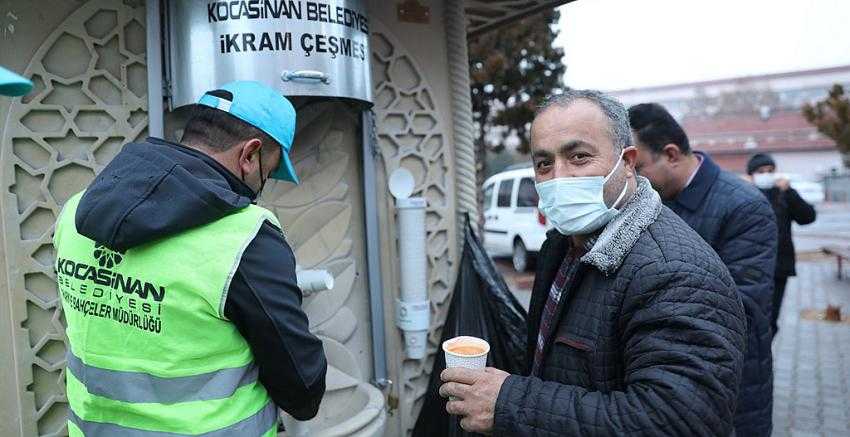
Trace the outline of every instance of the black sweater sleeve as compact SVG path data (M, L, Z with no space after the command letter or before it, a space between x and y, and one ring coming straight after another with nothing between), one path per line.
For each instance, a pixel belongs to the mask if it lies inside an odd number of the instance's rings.
M799 195L797 191L790 187L785 193L786 200L790 217L796 222L801 225L809 224L815 221L816 217L816 212L813 206L807 202Z
M225 305L225 316L232 321L250 345L259 369L259 379L279 407L299 420L306 420L315 416L324 393L327 364L322 342L309 331L308 319L301 307L302 294L296 282L294 254L277 228L267 222L263 225L255 238L246 249L231 284Z

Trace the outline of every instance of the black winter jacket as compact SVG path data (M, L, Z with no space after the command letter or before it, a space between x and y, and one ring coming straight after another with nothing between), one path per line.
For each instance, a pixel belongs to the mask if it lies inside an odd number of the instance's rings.
M733 431L732 420L743 358L746 326L742 304L726 267L710 247L678 217L664 206L645 178L639 176L637 192L617 217L605 227L588 253L581 258L580 279L564 290L553 335L545 348L540 377L510 375L500 390L495 410L494 434L503 436L624 435L660 436L664 435L727 436ZM542 313L553 279L571 243L570 238L551 231L541 250L529 314L528 364L533 358Z
M800 197L797 191L791 188L784 192L774 186L773 188L761 191L769 200L776 216L778 232L778 249L775 273L776 277L796 276L796 264L795 249L793 244L791 227L793 222L804 225L814 222L816 218L816 212L813 206Z
M772 428L772 339L771 320L777 238L775 216L768 202L755 186L733 174L722 170L705 154L695 152L702 156L703 162L693 180L668 206L696 231L716 251L731 273L741 297L747 317L747 348L735 418L736 433L740 436L770 436Z

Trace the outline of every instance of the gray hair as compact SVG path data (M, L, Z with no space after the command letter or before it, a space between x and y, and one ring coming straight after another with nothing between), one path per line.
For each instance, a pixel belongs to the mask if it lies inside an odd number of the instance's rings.
M565 108L569 106L577 100L584 100L589 101L597 105L603 112L609 120L609 133L615 148L615 152L620 152L625 148L633 145L628 113L624 105L614 98L606 94L596 90L579 90L571 89L565 91L561 94L552 95L538 108L537 115L554 106Z

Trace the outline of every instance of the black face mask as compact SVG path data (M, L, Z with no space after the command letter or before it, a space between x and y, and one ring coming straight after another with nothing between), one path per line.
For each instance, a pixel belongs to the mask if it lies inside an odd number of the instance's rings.
M255 192L253 192L253 196L251 197L252 203L256 203L259 196L262 192L268 178L269 177L263 178L262 173L263 173L262 158L262 154L260 150L258 153L259 167L260 177L261 183L259 189ZM245 177L244 170L243 172L240 167L241 179L243 183L250 188L250 185L246 182Z

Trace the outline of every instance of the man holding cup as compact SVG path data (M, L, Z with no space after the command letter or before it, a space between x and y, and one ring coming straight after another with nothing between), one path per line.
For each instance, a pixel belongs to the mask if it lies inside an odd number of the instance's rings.
M597 91L571 90L550 99L537 114L531 128L531 145L541 211L554 226L541 250L529 313L529 334L526 372L515 376L496 369L447 368L442 374L441 396L450 397L446 410L461 417L460 426L467 431L498 435L730 435L745 344L746 318L733 281L719 257L692 229L667 208L645 178L635 175L636 154L625 108L617 101Z

